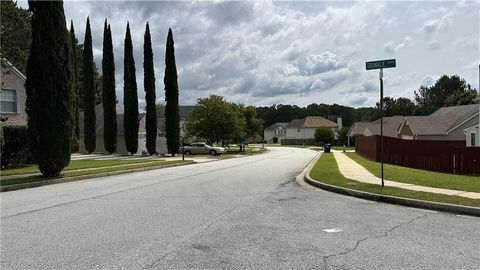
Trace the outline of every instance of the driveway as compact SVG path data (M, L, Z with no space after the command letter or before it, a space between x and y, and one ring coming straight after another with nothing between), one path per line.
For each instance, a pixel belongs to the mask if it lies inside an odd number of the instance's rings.
M296 269L346 268L387 269L411 268L434 269L476 269L480 263L480 218L460 216L368 201L331 193L298 184L293 179L317 153L306 149L274 147L267 154L103 178L75 182L9 192L1 194L1 269L183 269L187 268Z

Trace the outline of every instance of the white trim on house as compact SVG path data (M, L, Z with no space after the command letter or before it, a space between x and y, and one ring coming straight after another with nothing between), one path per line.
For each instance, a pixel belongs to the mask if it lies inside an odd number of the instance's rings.
M480 118L480 116L479 113L476 113L470 117L462 122L456 126L448 130L447 130L446 134L447 134L456 129L468 121L474 118L475 118L478 114Z
M471 127L464 129L464 133L466 137L466 146L470 147L471 146L480 146L480 135L479 126L478 124ZM472 142L472 138L473 140L473 145ZM473 137L471 136L474 135Z

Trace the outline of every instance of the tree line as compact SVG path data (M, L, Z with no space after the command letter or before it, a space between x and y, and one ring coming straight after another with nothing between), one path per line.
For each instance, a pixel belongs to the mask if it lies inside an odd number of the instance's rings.
M78 150L79 140L79 113L83 108L84 116L84 142L87 152L93 152L96 147L96 125L95 106L97 102L91 32L89 18L87 18L83 49L80 62L76 36L72 20L70 30L66 28L63 1L30 1L29 5L31 25L31 45L26 70L27 77L26 86L26 111L28 115L28 139L33 159L44 176L56 176L69 164L71 152ZM104 112L104 145L108 153L116 152L117 138L117 124L115 82L115 70L111 27L105 19L103 35L102 84L101 98ZM127 21L124 45L124 130L126 149L133 155L138 149L139 116L135 66L129 23ZM180 145L177 73L175 63L174 46L172 30L168 30L165 62L166 66L164 81L165 87L167 133L167 146L173 156L177 153ZM155 96L155 81L150 29L147 21L144 36L144 86L147 106L146 119L147 149L150 154L156 153L156 138L157 134Z
M418 90L414 91L414 100L403 97L396 98L388 97L384 97L384 116L389 116L400 115L404 116L415 115L428 115L442 107L472 104L476 102L477 93L475 89L462 78L457 75L443 75L431 86L421 86ZM355 122L367 122L375 120L380 117L380 102L377 102L375 107L367 107L355 108L336 104L330 105L313 103L305 107L300 107L296 105L285 105L281 104L264 107L257 107L257 115L262 119L264 128L272 124L279 122L288 122L308 116L321 116L334 121L340 116L344 126L350 126Z

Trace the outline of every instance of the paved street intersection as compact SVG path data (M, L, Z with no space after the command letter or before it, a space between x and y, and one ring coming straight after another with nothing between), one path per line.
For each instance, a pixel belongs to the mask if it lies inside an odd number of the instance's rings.
M188 268L245 269L397 269L401 268L430 269L477 269L480 264L480 219L367 201L332 193L301 185L294 181L295 177L318 152L305 149L273 147L267 154L88 180L1 193L1 269L184 269Z

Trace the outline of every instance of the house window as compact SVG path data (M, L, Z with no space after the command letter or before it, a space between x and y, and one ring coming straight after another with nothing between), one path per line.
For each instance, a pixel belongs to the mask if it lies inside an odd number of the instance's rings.
M0 94L0 112L12 113L16 113L17 111L17 98L16 91L14 90L1 89Z
M475 138L476 140L476 135L473 131L470 135L471 135L471 139L470 137L471 141L471 146L475 146L476 145Z

